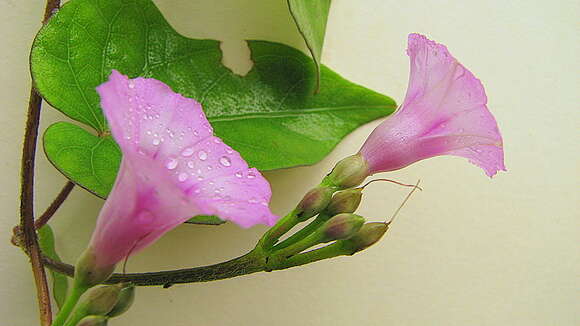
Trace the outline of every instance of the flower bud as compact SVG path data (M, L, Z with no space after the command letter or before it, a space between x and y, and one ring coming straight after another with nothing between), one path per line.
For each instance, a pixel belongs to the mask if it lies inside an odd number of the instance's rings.
M134 300L135 296L135 286L131 285L124 288L120 291L118 301L112 309L107 315L109 317L115 317L120 315L126 312L131 306Z
M115 269L115 265L103 265L98 263L96 256L91 247L88 247L79 258L75 267L75 276L74 274L75 283L79 286L88 288L100 284L109 278Z
M362 197L362 188L356 188L352 189L349 189L338 192L333 196L325 211L331 216L336 215L342 213L353 213L359 207Z
M103 316L98 316L92 315L84 318L75 326L106 326L108 323L108 318Z
M327 242L335 240L347 239L354 235L357 231L361 228L365 221L365 219L359 215L347 213L343 213L334 216L329 220L323 224L319 230L321 234L321 238L320 242Z
M342 189L350 188L358 185L364 181L370 174L367 162L359 153L345 158L338 162L327 178L332 184Z
M84 316L93 315L99 315L103 316L109 313L115 306L119 300L120 293L124 286L123 284L116 284L114 285L110 285L95 287L87 291L81 298L75 308L75 314Z
M297 206L297 215L300 221L308 220L307 219L316 215L326 208L331 199L333 191L330 187L319 186L311 190L305 195L301 201Z
M378 222L371 222L363 225L358 232L346 241L353 250L352 254L365 249L371 246L380 240L387 231L389 226L388 223Z

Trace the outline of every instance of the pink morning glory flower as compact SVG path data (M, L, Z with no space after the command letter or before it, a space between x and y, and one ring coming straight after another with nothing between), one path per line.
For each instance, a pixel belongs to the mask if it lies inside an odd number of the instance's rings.
M502 138L495 119L486 106L487 98L481 82L451 55L445 46L430 40L420 34L410 34L408 40L408 54L410 58L410 75L407 93L403 103L399 110L375 129L359 151L365 160L370 174L399 169L420 160L440 155L452 155L464 157L474 164L482 168L489 177L493 176L500 170L505 170Z
M270 185L257 170L249 167L239 154L214 135L199 103L174 92L166 84L154 79L139 78L131 79L113 70L108 81L96 88L101 100L101 105L111 128L111 132L121 149L123 157L115 184L100 214L89 246L95 256L97 266L112 266L129 255L147 246L167 232L195 215L215 215L244 227L260 224L274 225L278 217L272 214L268 206L271 195Z

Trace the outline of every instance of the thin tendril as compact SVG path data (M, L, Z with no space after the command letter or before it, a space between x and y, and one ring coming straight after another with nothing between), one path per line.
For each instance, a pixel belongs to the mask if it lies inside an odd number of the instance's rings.
M406 203L414 192L418 189L422 189L419 187L418 186L420 182L420 178L415 185L410 185L414 187L413 188L407 195L403 201L397 209L389 221L385 221L385 224L390 225L395 219L402 208Z
M381 179L375 179L371 180L359 188L363 188L363 189L369 185L374 182L381 181L383 181L393 183L401 186L408 187L413 187L422 191L423 190L422 188L415 185L402 183L394 180L383 178L379 178Z

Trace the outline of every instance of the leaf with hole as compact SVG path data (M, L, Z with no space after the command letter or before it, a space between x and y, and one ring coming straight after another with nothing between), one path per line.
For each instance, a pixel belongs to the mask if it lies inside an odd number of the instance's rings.
M265 41L248 41L254 66L246 76L238 76L223 65L218 41L185 38L173 29L150 0L130 0L126 1L106 0L71 0L40 30L34 42L31 55L31 70L37 88L47 102L71 118L94 129L88 130L66 122L57 123L46 130L43 141L48 159L72 181L104 198L111 188L115 178L121 154L109 135L107 124L101 111L95 87L105 81L113 68L132 77L140 76L156 78L166 83L175 91L200 102L217 135L243 155L250 165L262 170L268 170L316 163L329 153L343 137L362 124L392 113L396 105L392 99L346 80L325 66L321 66L321 87L318 95L312 96L316 78L315 70L310 58L297 50L282 44Z

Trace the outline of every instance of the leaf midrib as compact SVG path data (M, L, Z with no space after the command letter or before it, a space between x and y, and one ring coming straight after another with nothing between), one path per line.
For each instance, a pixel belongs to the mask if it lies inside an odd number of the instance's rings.
M301 109L283 112L256 112L244 114L215 117L208 117L209 122L233 121L249 119L271 119L291 117L295 117L307 113L313 114L314 113L321 113L346 110L375 109L379 110L384 109L391 109L395 108L395 105L386 105L364 106L351 105L353 106L322 107L305 108Z

